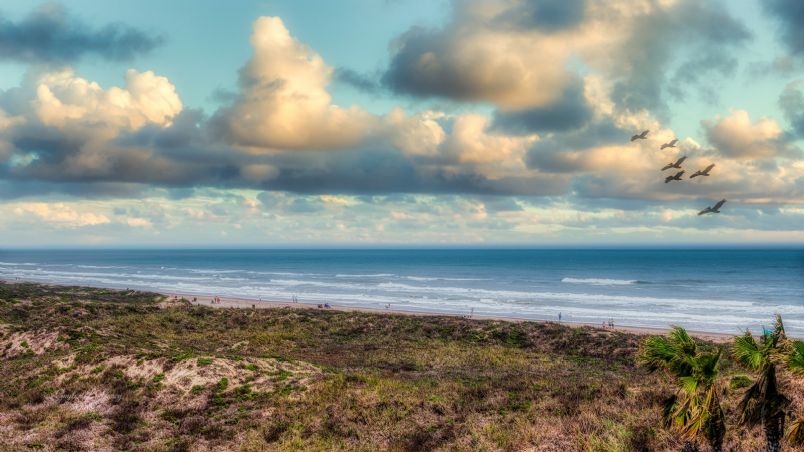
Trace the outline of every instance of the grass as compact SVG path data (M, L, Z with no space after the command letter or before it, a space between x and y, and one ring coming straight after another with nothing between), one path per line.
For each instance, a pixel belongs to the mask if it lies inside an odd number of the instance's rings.
M432 316L413 316L285 308L252 310L216 309L178 304L163 307L165 300L156 294L30 284L0 284L0 343L4 378L0 380L0 418L8 420L0 431L0 450L33 450L41 445L60 444L62 449L101 448L136 450L516 450L542 448L546 450L625 451L681 449L678 437L661 423L661 405L674 388L659 374L649 374L634 363L641 337L633 334L536 322L517 323ZM729 447L746 450L761 442L761 432L745 431L731 437ZM738 370L728 365L729 391L736 395L745 383ZM22 336L29 347L11 355L4 344Z

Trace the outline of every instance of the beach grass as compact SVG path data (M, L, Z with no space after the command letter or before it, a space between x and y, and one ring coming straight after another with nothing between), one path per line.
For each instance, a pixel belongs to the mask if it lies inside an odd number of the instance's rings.
M0 348L3 377L0 381L0 449L17 450L508 450L603 451L680 450L681 438L662 422L662 404L673 391L672 383L659 373L649 373L635 362L642 335L544 322L523 322L279 307L274 309L213 309L184 302L170 303L161 294L19 283L0 285ZM723 386L726 410L733 413L745 373L726 359L721 373L735 384ZM726 447L747 450L762 446L761 432L731 425ZM730 347L726 344L703 343L703 347Z

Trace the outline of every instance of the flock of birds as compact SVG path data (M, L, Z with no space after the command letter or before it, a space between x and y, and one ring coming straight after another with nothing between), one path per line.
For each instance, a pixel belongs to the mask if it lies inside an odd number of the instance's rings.
M683 156L674 162L669 163L660 170L665 171L669 169L678 169L681 170L672 175L668 175L665 179L665 183L669 183L673 181L681 181L682 177L685 173L681 166L687 157ZM699 216L710 213L720 213L720 208L726 203L726 199L722 199L713 206L707 207L698 213ZM698 170L688 178L691 179L701 176L708 177L710 172L715 166L715 164L711 164L702 170ZM649 130L645 130L641 134L633 135L630 142L647 139ZM671 141L661 145L660 150L668 148L675 148L678 141L676 138Z

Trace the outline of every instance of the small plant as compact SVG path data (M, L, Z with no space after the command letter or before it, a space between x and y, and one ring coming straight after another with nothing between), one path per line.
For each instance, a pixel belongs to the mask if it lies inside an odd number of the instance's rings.
M197 363L198 366L207 366L211 364L212 364L213 360L212 358L198 358Z
M730 378L729 388L733 390L744 388L749 386L752 384L752 380L748 377L744 375L737 375Z
M196 395L202 392L204 388L200 385L193 385L190 392L192 393L190 394Z
M153 383L158 383L164 380L165 378L165 374L163 373L159 373L153 377Z
M216 386L217 391L221 392L225 391L228 388L229 382L227 377L222 377L219 381Z

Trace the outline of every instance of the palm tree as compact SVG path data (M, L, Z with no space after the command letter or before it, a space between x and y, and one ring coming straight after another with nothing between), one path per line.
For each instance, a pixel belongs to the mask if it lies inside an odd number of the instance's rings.
M734 356L736 360L745 366L758 373L758 377L754 384L747 389L739 406L741 414L741 423L753 426L762 425L766 435L766 452L776 452L780 450L780 441L784 430L785 412L791 402L779 390L776 375L777 362L781 352L781 346L785 338L781 317L777 315L775 328L772 332L764 331L759 344L748 331L742 336L736 337L734 343Z
M695 450L690 440L698 436L704 437L709 443L713 451L717 452L721 451L726 429L724 416L720 403L717 380L721 353L701 352L696 343L682 327L673 327L668 337L654 336L647 339L643 344L639 359L650 371L663 370L679 384L678 392L667 401L664 413L666 420L681 431L687 440L683 450Z
M786 363L789 370L794 373L799 374L804 374L804 341L793 341L790 345L790 349ZM787 434L788 439L792 445L800 445L804 446L804 417L801 417L792 422L791 426Z

